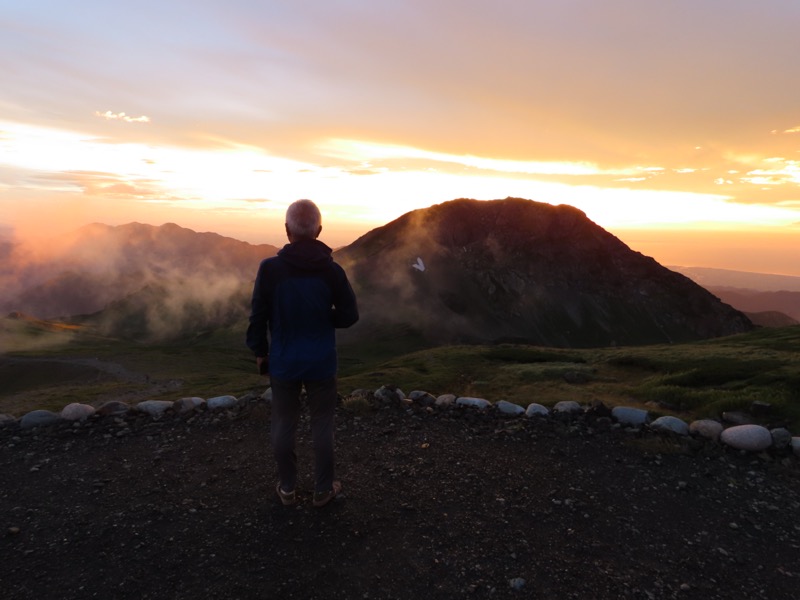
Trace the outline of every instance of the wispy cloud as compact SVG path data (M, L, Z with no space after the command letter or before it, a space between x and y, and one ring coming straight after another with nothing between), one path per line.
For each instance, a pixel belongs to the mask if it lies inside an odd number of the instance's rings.
M110 111L101 112L96 110L95 115L108 120L119 120L130 123L150 123L150 118L146 116L132 117L128 115L124 112L114 113Z

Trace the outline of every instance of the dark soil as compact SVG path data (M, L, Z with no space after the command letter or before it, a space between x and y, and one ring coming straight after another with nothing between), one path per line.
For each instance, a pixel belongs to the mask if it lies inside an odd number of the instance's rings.
M27 431L9 427L0 429L0 585L5 598L151 598L446 599L455 598L791 598L800 591L800 469L795 457L743 455L711 444L695 444L655 435L594 427L588 421L506 419L466 408L429 412L396 404L359 416L339 411L336 461L346 495L321 510L311 507L310 445L304 420L298 445L302 498L299 507L284 508L274 495L275 473L268 445L269 406L255 400L230 413L201 412L191 417L167 416L157 422L142 415Z

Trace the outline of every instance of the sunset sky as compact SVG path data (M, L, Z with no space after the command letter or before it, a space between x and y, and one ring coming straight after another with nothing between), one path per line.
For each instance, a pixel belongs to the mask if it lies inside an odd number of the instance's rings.
M512 196L577 207L632 247L667 265L700 266L800 275L800 3L795 0L547 0L408 0L396 1L144 0L134 3L86 0L0 0L0 236L51 236L88 223L171 222L256 243L281 244L285 206L297 198L313 198L324 211L323 241L338 247L408 211L457 198L497 199Z

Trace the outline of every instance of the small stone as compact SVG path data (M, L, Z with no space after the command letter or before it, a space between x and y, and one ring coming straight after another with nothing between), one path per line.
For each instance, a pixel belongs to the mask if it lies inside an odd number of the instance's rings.
M22 530L18 527L14 526L8 528L8 534L13 535L18 535L21 531Z
M517 591L519 591L523 589L527 583L525 579L520 577L510 579L509 583L511 588Z
M787 429L783 428L775 428L770 431L772 438L774 447L779 449L783 449L789 447L791 443L792 437L791 433Z

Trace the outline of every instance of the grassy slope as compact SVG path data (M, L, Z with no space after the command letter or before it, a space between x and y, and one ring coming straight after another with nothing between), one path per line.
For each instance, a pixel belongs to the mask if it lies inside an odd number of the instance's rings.
M445 393L478 396L494 401L504 399L525 406L532 401L551 406L562 399L588 403L598 399L609 405L647 406L654 414L674 414L687 420L703 416L718 416L725 410L747 410L755 400L771 403L770 423L785 422L793 432L800 432L800 326L776 329L763 329L747 334L688 344L588 349L554 349L520 345L424 347L424 342L411 331L396 331L390 336L376 336L372 342L340 347L340 388L344 395L357 388L373 389L385 384L395 384L407 393L418 388L436 395ZM250 352L244 347L241 327L206 334L179 344L145 345L95 338L70 331L46 334L51 345L34 350L5 352L9 356L23 356L47 359L96 358L121 365L130 371L148 376L148 382L118 382L104 376L93 379L55 377L55 372L28 373L29 385L21 394L18 375L12 387L0 367L0 411L19 415L38 407L56 410L71 402L95 402L142 392L150 399L174 399L191 395L206 397L225 394L239 395L254 389L263 389L266 382L257 375ZM183 380L179 389L158 389L154 382Z

